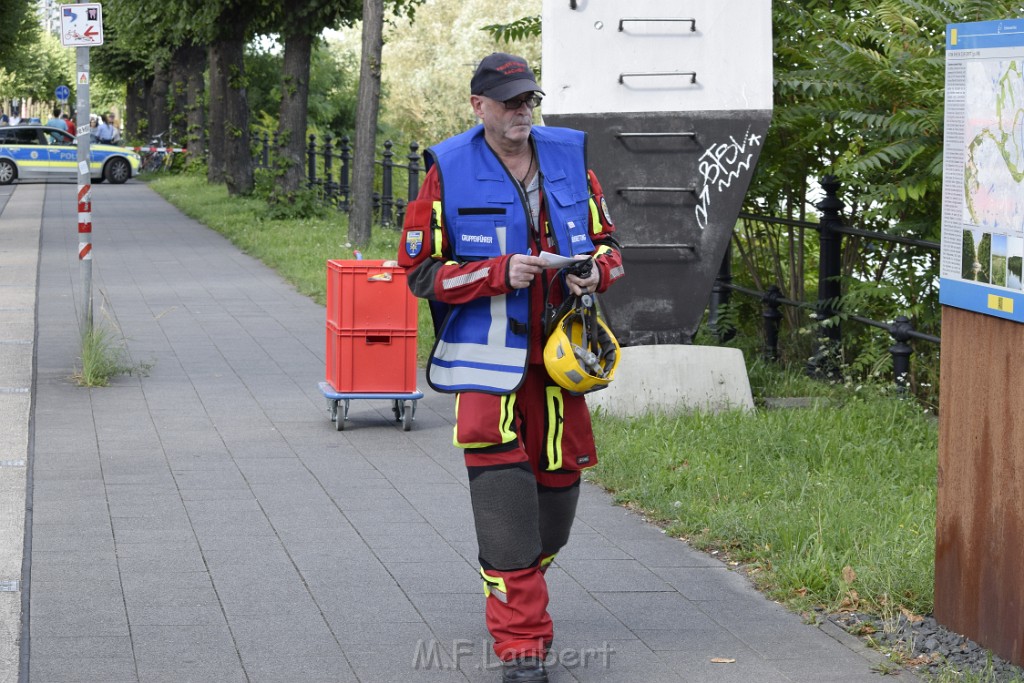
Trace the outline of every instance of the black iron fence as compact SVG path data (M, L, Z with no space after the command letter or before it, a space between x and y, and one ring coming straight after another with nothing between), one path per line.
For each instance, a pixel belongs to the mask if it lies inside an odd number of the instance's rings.
M373 195L373 209L383 226L401 226L408 203L417 196L419 189L422 157L418 154L419 144L415 141L411 143L403 160L394 149L394 143L388 139L383 144L380 156L375 158L377 170ZM349 136L345 135L335 138L328 134L319 141L315 134L309 134L306 149L306 174L308 186L319 190L326 201L347 212L351 206L351 164L353 160L353 150ZM276 135L265 132L254 136L257 144L256 161L257 168L271 168L271 148L276 146ZM404 196L396 196L396 170L399 175L404 174L405 184Z
M821 183L826 197L815 206L822 212L819 223L741 213L740 219L759 221L772 225L790 226L816 230L819 234L818 298L815 302L796 301L785 297L778 286L773 285L763 292L731 283L731 254L727 251L714 285L709 310L709 320L713 330L719 317L719 309L728 303L731 291L762 299L763 308L764 356L770 359L778 359L779 326L783 318L780 308L784 305L811 310L813 319L819 322L816 349L808 364L808 371L818 377L838 377L838 359L841 355L843 321L850 321L887 331L894 341L889 351L892 356L895 382L902 390L908 386L913 349L909 342L913 339L935 344L941 344L940 337L916 331L907 315L899 315L889 323L839 311L839 303L843 294L841 272L842 238L846 235L938 252L941 245L937 242L859 229L845 225L842 214L845 205L839 197L840 184L833 176L825 176ZM717 331L720 336L728 333L720 327Z

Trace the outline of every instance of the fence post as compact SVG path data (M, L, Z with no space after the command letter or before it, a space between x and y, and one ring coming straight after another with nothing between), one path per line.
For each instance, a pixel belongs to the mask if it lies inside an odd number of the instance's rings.
M913 327L909 319L905 316L898 316L889 327L889 331L896 343L888 349L892 355L895 381L897 387L900 392L906 392L909 387L910 360L913 350L908 341Z
M839 299L841 295L841 234L834 230L842 225L842 212L846 205L837 197L840 184L834 176L825 175L820 183L825 192L825 198L816 205L822 214L819 223L819 274L818 297L814 317L818 322L818 346L807 367L808 374L820 378L836 379L840 373L839 361L841 352L841 329L838 319L834 319L838 312Z
M392 148L393 144L391 140L386 140L384 144L383 160L381 213L381 224L386 227L390 226L392 222L393 188L393 155Z
M333 182L333 147L331 143L332 137L327 133L324 138L323 154L324 160L324 173L325 177L324 186L324 196L329 199L335 192L335 186Z
M778 360L779 356L778 351L779 326L784 314L780 312L782 292L778 286L773 284L763 296L762 301L764 306L762 312L765 341L764 358L773 361Z
M404 219L406 212L407 203L403 198L399 197L395 199L395 222L396 228L401 229L404 225Z
M317 184L316 171L316 151L315 134L309 134L309 143L307 151L307 174L308 184L310 188L314 188Z
M419 173L420 169L419 162L421 158L418 154L419 145L414 140L410 145L410 153L407 158L409 162L408 167L408 189L407 196L409 203L417 198L419 189Z
M710 331L717 336L720 343L728 342L737 334L735 328L727 323L722 326L720 316L720 308L727 308L730 301L731 290L728 286L731 282L731 241L725 252L714 282L709 303L708 324Z
M341 150L340 154L341 162L341 167L339 177L339 192L341 196L341 200L339 205L341 209L347 212L350 208L349 198L350 190L350 184L349 180L351 155L351 148L349 144L350 140L348 136L341 137Z

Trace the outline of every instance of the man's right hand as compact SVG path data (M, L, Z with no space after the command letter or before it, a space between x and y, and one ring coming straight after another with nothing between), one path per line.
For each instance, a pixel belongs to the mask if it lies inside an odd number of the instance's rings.
M533 281L536 275L540 274L544 270L545 262L541 257L518 254L513 254L508 263L508 280L512 288L517 289L527 288Z

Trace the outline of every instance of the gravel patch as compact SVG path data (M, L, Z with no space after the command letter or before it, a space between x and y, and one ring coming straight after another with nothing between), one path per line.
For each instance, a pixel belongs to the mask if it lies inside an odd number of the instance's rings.
M828 619L848 632L866 639L870 638L884 649L895 650L903 656L905 665L917 672L936 675L942 671L952 670L985 675L985 683L1024 683L1024 669L1007 662L966 637L948 630L930 616L917 616L909 617L901 614L894 623L886 624L880 617L853 612L829 614Z

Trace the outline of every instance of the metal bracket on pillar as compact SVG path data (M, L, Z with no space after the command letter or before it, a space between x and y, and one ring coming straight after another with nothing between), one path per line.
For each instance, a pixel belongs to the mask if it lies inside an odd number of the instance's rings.
M695 18L620 18L618 26L618 31L624 31L624 22L690 22L690 32L696 32L696 22Z
M677 132L650 132L616 133L615 137L620 139L627 138L657 138L684 137L692 139L696 139L696 132L686 131L681 131Z
M670 72L627 72L619 74L618 81L620 84L624 84L624 79L627 78L652 76L652 77L675 76L690 76L690 84L696 84L697 80L697 73L694 71L672 71Z
M696 252L696 245L688 243L637 243L633 244L623 244L619 245L621 249L681 249Z
M622 195L632 192L655 192L678 193L685 193L696 194L696 187L657 187L635 186L619 188L616 191L617 194Z

